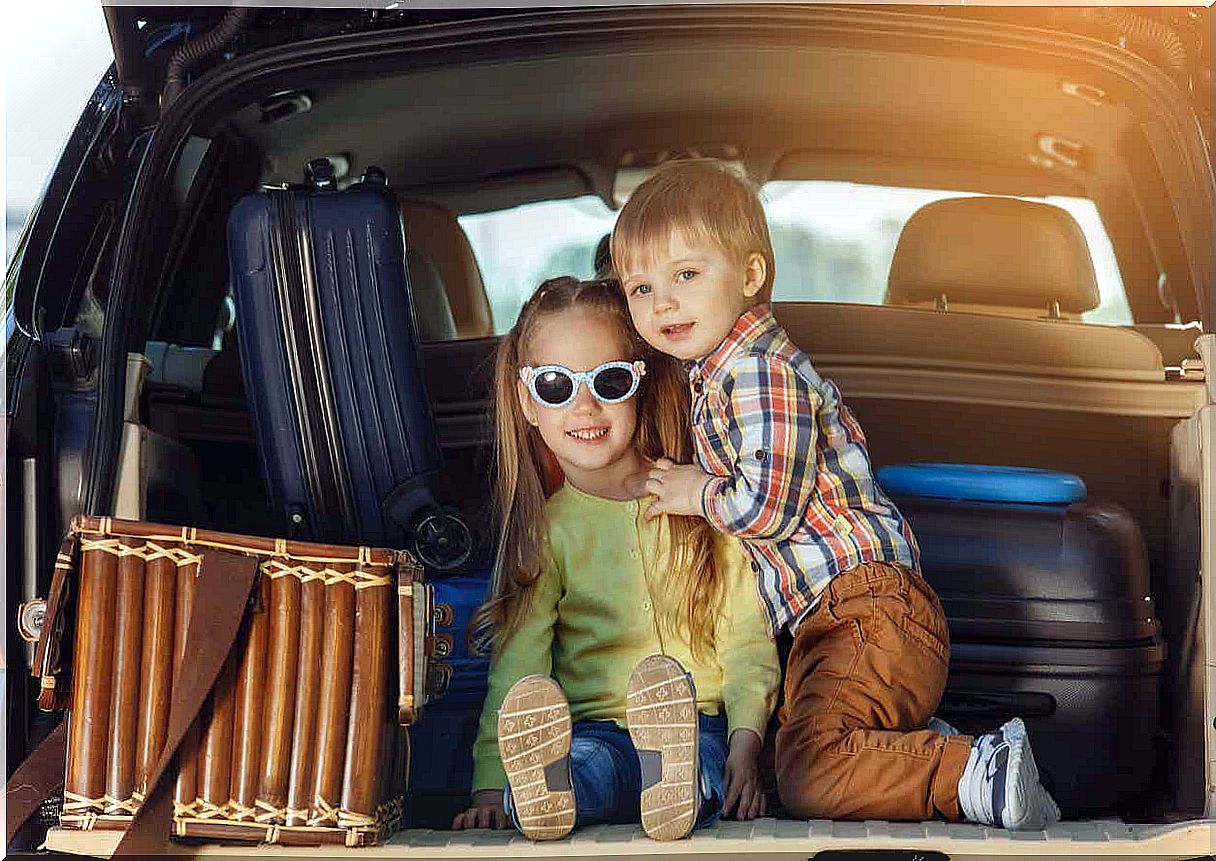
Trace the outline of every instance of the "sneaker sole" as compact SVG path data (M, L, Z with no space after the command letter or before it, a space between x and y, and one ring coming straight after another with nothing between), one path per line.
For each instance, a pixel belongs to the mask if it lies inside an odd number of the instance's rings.
M678 840L688 835L693 829L699 806L698 777L698 725L695 692L692 682L677 661L661 655L654 655L643 660L634 670L628 684L626 714L629 732L642 764L642 789L640 801L642 825L647 835L656 840Z
M551 840L566 837L575 825L576 807L570 774L571 719L567 700L561 689L550 677L535 675L521 678L508 692L499 711L498 724L498 746L510 787L515 814L523 834L533 840Z

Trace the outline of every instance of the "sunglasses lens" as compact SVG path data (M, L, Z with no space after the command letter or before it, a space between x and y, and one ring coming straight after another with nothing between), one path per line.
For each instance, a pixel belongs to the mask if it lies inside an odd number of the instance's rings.
M595 390L600 398L611 401L619 400L625 397L630 391L633 385L633 375L628 369L617 367L602 370L595 376L594 381Z
M546 403L556 405L566 402L571 396L573 389L573 380L566 375L552 370L548 370L538 375L534 382L535 391L539 398Z

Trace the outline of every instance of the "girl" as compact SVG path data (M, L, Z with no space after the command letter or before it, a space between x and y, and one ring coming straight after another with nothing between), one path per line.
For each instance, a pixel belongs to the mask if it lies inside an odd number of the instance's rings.
M488 690L474 752L474 794L470 808L456 817L452 828L504 827L507 819L531 839L558 839L580 824L639 821L653 839L677 839L725 814L750 819L765 813L756 760L779 680L778 659L741 549L697 518L662 517L647 521L642 489L651 462L665 454L683 462L690 456L685 382L678 366L637 339L617 282L558 278L541 284L498 349L495 379L498 483L501 529L492 593L477 621L493 648ZM546 502L546 481L555 460L565 480Z

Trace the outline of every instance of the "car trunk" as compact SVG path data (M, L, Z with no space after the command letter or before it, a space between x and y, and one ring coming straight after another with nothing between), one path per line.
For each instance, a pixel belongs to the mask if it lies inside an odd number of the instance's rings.
M161 491L133 490L114 466L94 457L83 477L95 513L134 492L145 519L175 522L190 512L210 527L271 534L276 520L267 508L235 345L215 323L225 300L226 250L212 242L234 201L260 183L295 181L306 159L330 154L346 159L351 176L378 163L403 196L471 213L607 188L602 166L616 164L621 150L668 145L687 127L737 142L769 169L801 151L802 176L913 185L934 174L945 188L1001 194L1085 193L1095 199L1116 245L1136 320L1159 328L1194 319L1211 328L1211 262L1196 252L1209 237L1212 182L1198 131L1165 73L1095 41L1049 30L1064 14L1013 21L841 8L603 12L524 16L367 31L254 50L192 82L161 119L142 171L109 301L100 396L103 402L92 444L117 453L127 345L167 350L143 389L141 421L173 454L144 471ZM965 824L798 821L725 822L676 844L651 843L636 826L597 826L558 844L535 844L512 832L458 832L409 826L367 856L416 858L740 853L805 858L832 851L888 852L890 858L1067 855L1185 858L1213 851L1216 662L1207 649L1216 628L1213 518L1216 381L1191 357L1144 350L1144 362L1120 358L1144 345L1117 336L1077 352L1061 334L1085 325L1007 320L953 312L801 302L777 304L777 315L823 376L835 380L865 430L875 466L926 461L1038 467L1080 475L1093 498L1121 506L1142 531L1167 656L1161 674L1158 772L1145 796L1121 809L1025 835ZM488 361L497 339L484 336L424 345L425 371L450 485L471 522L483 518L489 489ZM1029 155L1051 158L1031 130L1073 124L1071 134L1086 140L1078 164L1031 169ZM1034 97L1080 80L1105 95L1089 125L1070 118L1071 94L1035 112ZM957 111L998 112L1009 106L981 101L987 75L1019 93L1006 124L950 120ZM118 835L53 830L48 849L109 855ZM169 350L197 350L204 373L167 372ZM919 153L889 143L898 132L927 136ZM161 248L169 262L155 271L133 248ZM329 856L333 850L263 847L258 853ZM182 853L232 855L233 847L174 845ZM182 453L198 467L194 485L181 491ZM1107 152L1085 136L1103 133L1121 142ZM1127 171L1135 153L1153 159L1153 170ZM739 81L738 71L751 67L764 85ZM943 103L929 119L914 109L931 101ZM603 82L622 60L635 71ZM1118 202L1124 193L1138 196L1134 214ZM950 123L949 133L929 134L934 122ZM127 68L127 79L142 83L144 70ZM276 22L298 35L300 21Z

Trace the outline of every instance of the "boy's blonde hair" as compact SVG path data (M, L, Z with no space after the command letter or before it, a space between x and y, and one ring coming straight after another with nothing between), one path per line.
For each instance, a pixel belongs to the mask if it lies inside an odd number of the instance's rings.
M716 159L698 158L674 160L664 163L634 191L618 216L611 238L611 256L617 274L623 279L631 265L655 255L659 243L666 242L673 232L680 231L690 240L708 240L719 246L731 259L741 263L752 253L760 253L766 261L766 280L756 299L757 303L770 301L775 269L770 233L757 188L747 177L727 163Z
M637 426L634 445L648 460L666 456L680 463L692 462L688 385L685 373L675 360L654 350L635 333L620 283L612 279L584 281L562 276L543 283L524 305L515 324L499 343L494 367L496 515L499 537L489 600L476 613L471 628L480 646L499 647L508 640L530 609L532 590L548 557L546 506L546 469L551 456L539 433L524 416L517 392L520 366L533 362L530 351L532 337L541 319L575 308L601 313L617 327L629 351L622 359L646 361L646 374L637 393ZM685 639L696 659L710 654L715 647L715 633L724 595L724 578L714 554L714 529L701 517L664 515L659 527L669 531L671 555L664 561L662 588L655 597L657 621L664 630Z

